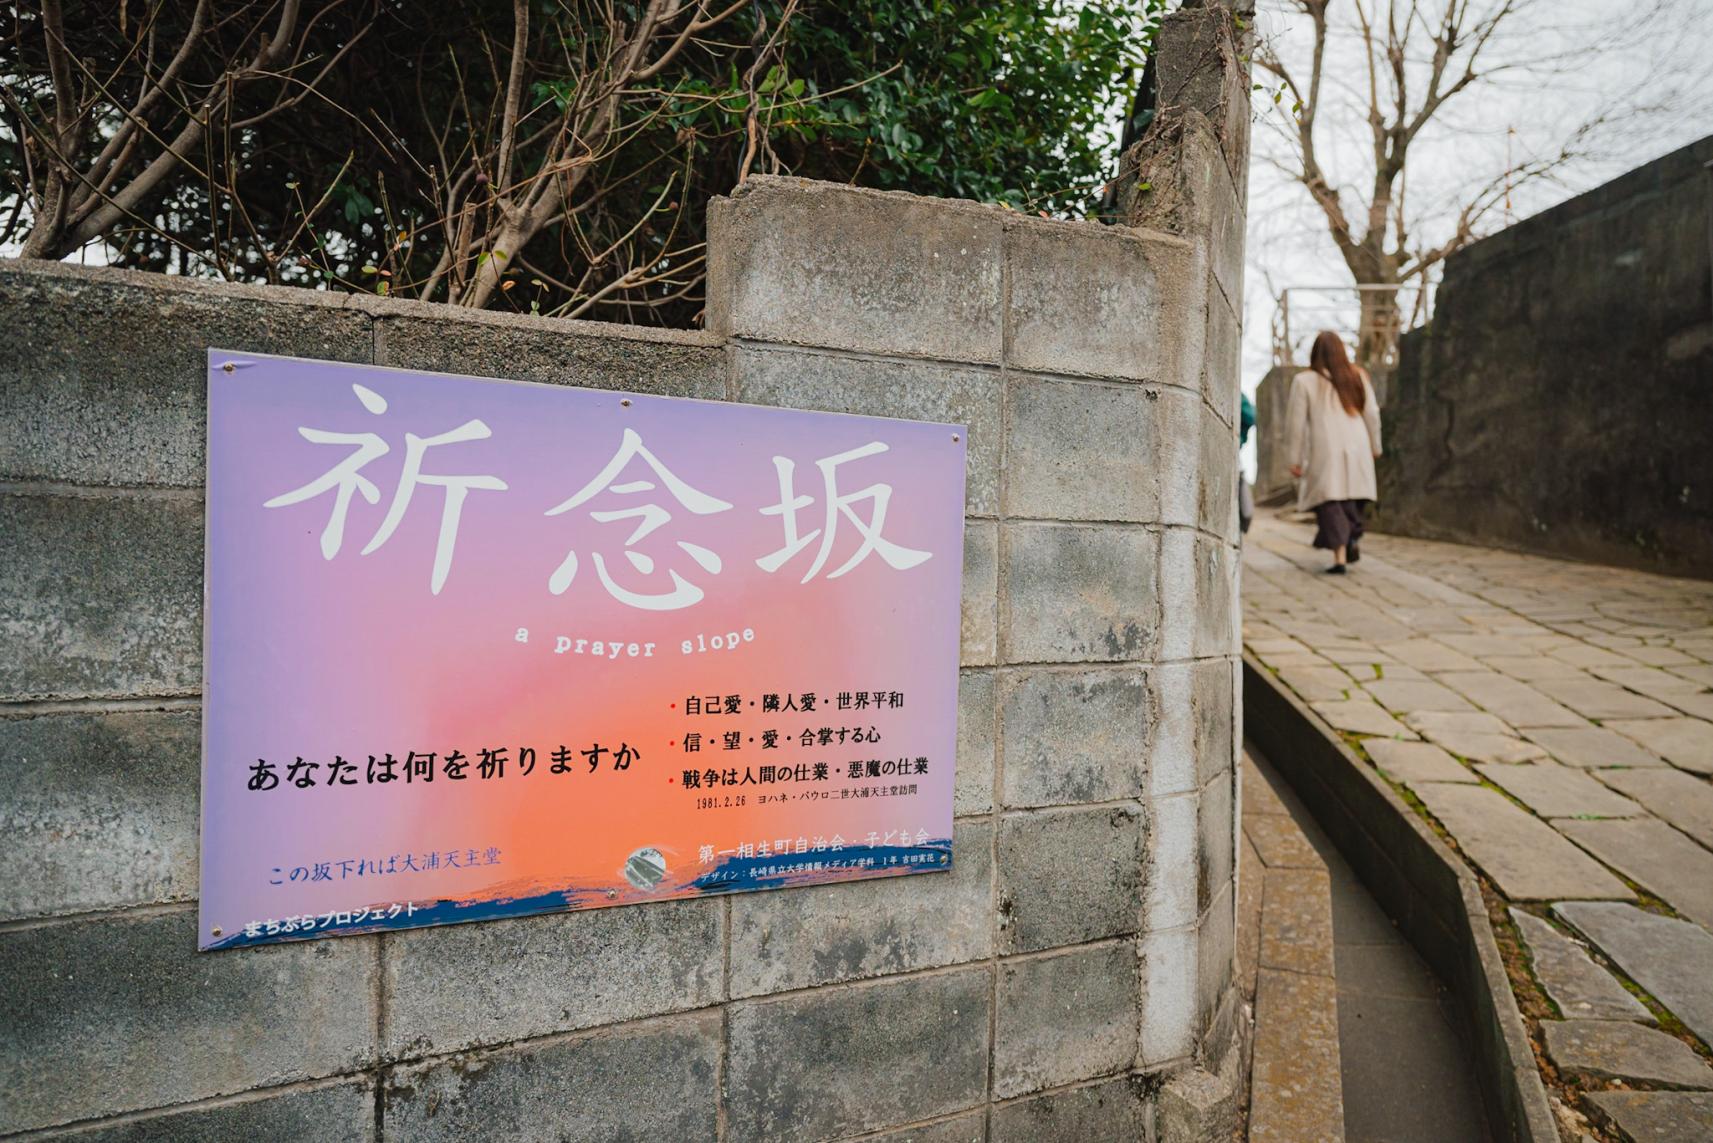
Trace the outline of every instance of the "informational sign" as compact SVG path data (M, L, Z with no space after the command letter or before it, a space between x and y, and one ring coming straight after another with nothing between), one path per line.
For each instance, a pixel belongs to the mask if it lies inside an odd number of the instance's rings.
M966 441L964 427L459 377L214 350L209 355L201 946L210 949L950 868Z

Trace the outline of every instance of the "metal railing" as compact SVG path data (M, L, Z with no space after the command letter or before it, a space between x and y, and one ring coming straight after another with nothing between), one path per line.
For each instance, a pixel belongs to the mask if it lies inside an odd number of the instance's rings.
M1281 289L1272 324L1273 360L1274 365L1306 364L1309 344L1318 331L1331 328L1357 347L1372 345L1378 349L1378 359L1368 363L1387 367L1395 364L1397 341L1400 334L1423 324L1431 317L1433 284L1417 281L1401 284L1298 285ZM1363 294L1390 295L1389 305L1384 299L1363 316Z

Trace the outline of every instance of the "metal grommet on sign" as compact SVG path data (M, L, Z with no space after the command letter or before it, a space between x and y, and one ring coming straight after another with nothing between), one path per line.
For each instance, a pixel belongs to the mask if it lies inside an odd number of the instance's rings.
M954 443L960 442L961 438L960 434L952 433L952 439Z
M224 372L231 373L235 371L235 364L231 362L227 362L221 367Z
M219 926L214 926L211 930L211 934L216 937L219 937L223 935L223 929Z
M621 399L621 407L629 407L632 405L632 401L628 398L623 398L625 399Z
M615 889L609 888L606 892L607 899L612 900L618 896L618 891Z

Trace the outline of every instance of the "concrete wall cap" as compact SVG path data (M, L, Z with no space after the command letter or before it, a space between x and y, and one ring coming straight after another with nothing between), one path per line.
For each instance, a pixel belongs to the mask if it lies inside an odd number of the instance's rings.
M326 309L356 311L378 319L406 317L512 329L534 333L559 332L569 336L632 340L702 347L720 347L724 340L713 333L485 310L475 310L444 303L288 286L222 281L156 273L148 271L0 257L0 283L9 289L38 284L46 289L60 283L70 290L82 284L128 286L166 295L192 295L206 299L226 298Z

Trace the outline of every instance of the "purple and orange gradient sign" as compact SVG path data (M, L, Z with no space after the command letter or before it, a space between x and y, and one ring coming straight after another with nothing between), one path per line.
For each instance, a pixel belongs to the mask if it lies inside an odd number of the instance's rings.
M212 350L209 355L201 946L210 949L718 893L950 869L966 434L962 427L488 380Z

